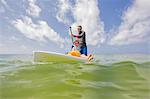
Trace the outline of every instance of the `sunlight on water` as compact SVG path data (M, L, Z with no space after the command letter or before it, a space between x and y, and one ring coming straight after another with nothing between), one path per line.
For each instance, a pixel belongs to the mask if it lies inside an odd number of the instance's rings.
M100 55L96 56L99 61L99 63L89 65L80 63L74 63L70 64L66 63L34 63L32 59L33 59L31 55L0 55L0 99L150 99L150 63L148 55Z

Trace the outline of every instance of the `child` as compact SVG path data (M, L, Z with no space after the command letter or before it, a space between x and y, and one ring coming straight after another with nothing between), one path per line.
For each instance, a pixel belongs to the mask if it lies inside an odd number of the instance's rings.
M92 60L93 59L93 55L91 55L91 54L86 56L86 55L80 53L80 50L79 41L77 40L73 42L73 46L71 52L70 52L67 54L73 56L82 57L88 59L88 61Z

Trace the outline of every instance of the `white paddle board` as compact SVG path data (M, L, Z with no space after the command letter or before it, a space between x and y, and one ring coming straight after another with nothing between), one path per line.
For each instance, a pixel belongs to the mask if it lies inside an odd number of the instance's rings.
M79 57L73 56L68 55L59 53L52 52L38 51L39 52L34 52L34 61L37 62L65 62L69 63L76 62L86 62L87 60L87 59Z

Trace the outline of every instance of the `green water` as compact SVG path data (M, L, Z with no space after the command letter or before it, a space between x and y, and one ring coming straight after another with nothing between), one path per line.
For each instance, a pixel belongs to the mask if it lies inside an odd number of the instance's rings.
M66 63L34 63L31 61L23 61L14 57L6 56L2 56L0 63L0 99L150 99L150 62L146 61L146 62L124 61L120 62L121 61L109 63L99 63L91 65L88 65L80 63L74 63L70 64ZM107 57L105 61L109 61ZM24 56L23 60L27 58Z

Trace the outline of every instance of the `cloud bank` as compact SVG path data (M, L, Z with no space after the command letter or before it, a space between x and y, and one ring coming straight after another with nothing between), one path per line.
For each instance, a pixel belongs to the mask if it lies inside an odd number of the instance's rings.
M83 28L87 34L87 43L90 45L97 45L103 42L104 42L104 27L103 23L100 19L100 12L98 6L98 1L96 0L75 0L74 4L72 4L68 1L70 0L60 0L59 3L59 4L63 4L60 6L59 7L57 15L59 15L59 18L56 19L61 20L61 22L66 23L66 19L67 19L66 17L68 13L65 13L68 12L72 12L70 13L69 14L73 16L74 20L75 21L71 24L74 26L75 25L82 25L83 27Z
M72 8L71 6L71 2L70 4L69 0L59 0L58 2L57 9L58 7L58 11L56 15L56 19L60 22L62 22L66 24L70 24L71 22L68 18L67 14L68 14L72 13L70 12Z
M29 5L27 10L25 11L29 14L28 15L35 17L39 17L41 10L41 8L37 5L36 4L36 0L28 0L28 5Z
M96 0L88 0L88 3L87 0L76 0L76 4L74 10L75 10L73 14L74 14L74 17L76 21L75 23L82 25L87 34L87 40L88 44L92 45L96 45L103 42L104 40L103 34L104 32L104 27L103 23L100 19L100 11L98 7L98 1Z
M4 13L5 12L5 8L7 8L8 10L9 7L6 1L4 0L0 0L0 13Z
M150 0L136 0L132 3L134 4L126 10L128 11L125 11L122 17L123 22L121 24L118 28L118 30L116 30L116 34L111 40L109 43L113 45L118 45L131 44L145 42L149 42L150 40L150 12L149 14L150 8Z
M38 24L33 23L32 19L30 17L26 16L25 15L22 19L18 19L12 22L12 23L16 29L20 31L20 33L21 33L27 37L28 38L39 41L44 41L45 43L46 39L48 39L52 41L57 44L63 45L64 41L63 38L61 38L59 34L54 31L47 23L47 22L39 20L37 23Z
M110 40L106 40L105 35L106 37L106 34L104 30L104 24L101 19L100 16L100 11L99 4L98 0L68 0L58 0L57 7L56 19L60 22L64 23L66 25L70 25L74 27L76 25L82 25L83 27L83 31L84 29L87 34L87 44L92 45L98 45L107 41L108 41L108 44L115 45L124 45L137 43L146 42L150 41L150 12L149 14L150 6L150 1L148 0L134 0L133 4L125 11L123 13L122 17L122 21L120 25L116 30L114 33L115 34ZM55 30L49 26L47 22L42 20L32 20L36 17L39 17L42 10L37 4L38 4L37 0L27 0L28 6L26 11L27 15L20 18L12 21L12 23L17 30L18 30L28 38L33 39L39 41L43 41L50 40L54 42L55 43L62 45L66 39L67 38L62 38L59 33L55 32ZM4 4L2 5L8 6L7 2L4 0L0 1ZM69 18L70 15L72 19Z
M6 6L4 7L9 7L6 1L7 0L0 0L0 4Z
M64 39L56 32L50 27L46 21L38 20L37 19L34 23L33 20L31 17L28 17L31 16L34 18L35 17L39 17L42 10L37 4L36 6L37 1L35 0L28 0L28 5L29 5L27 10L26 11L26 12L29 16L21 16L23 17L15 20L14 20L11 22L14 27L21 33L26 37L30 39L32 39L38 41L47 42L45 41L49 40L61 46L62 48L64 44Z

